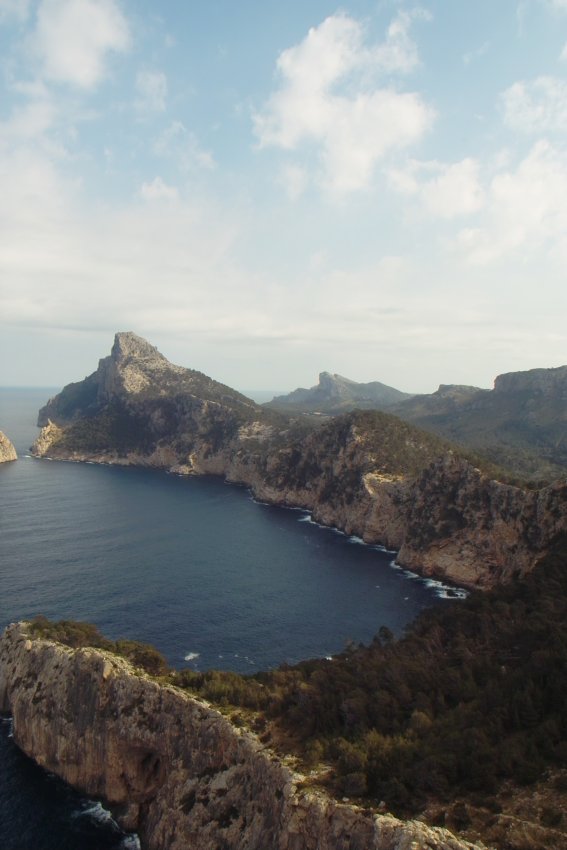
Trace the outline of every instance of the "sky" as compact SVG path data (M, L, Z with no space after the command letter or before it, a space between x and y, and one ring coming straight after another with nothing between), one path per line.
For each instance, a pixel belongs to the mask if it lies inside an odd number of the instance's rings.
M21 0L0 0L0 385L60 386L87 376L110 351L115 331L133 331L145 337L173 362L199 370L238 389L283 391L316 384L319 371L336 372L357 381L377 380L408 392L433 392L441 382L490 387L499 373L567 364L567 0L430 0L419 5L401 0L352 0L341 5L323 0Z

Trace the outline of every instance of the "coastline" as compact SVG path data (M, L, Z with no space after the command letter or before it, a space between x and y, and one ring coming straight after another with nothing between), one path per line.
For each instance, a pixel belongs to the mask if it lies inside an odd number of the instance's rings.
M193 467L175 465L168 467L153 462L150 458L130 458L106 453L102 456L94 454L74 454L74 456L53 456L37 454L31 446L29 456L34 460L92 465L128 467L152 470L182 478L210 476L223 479L225 485L245 488L254 503L300 512L306 516L299 521L309 522L322 529L345 536L353 542L395 556L391 564L392 568L403 570L408 576L418 578L431 586L439 586L440 590L457 590L453 598L464 598L469 592L478 588L478 584L461 579L453 581L450 576L444 573L437 576L420 569L418 564L412 563L411 567L398 560L401 548L393 548L384 543L380 538L359 535L345 522L343 527L314 517L315 511L314 506L304 503L291 503L262 488L261 497L251 482L230 478L224 471L201 471ZM451 598L443 595L439 598Z

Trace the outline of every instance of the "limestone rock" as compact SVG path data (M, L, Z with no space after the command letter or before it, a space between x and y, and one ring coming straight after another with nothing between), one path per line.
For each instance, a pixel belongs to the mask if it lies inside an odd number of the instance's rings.
M46 640L30 640L25 624L10 625L0 640L0 710L12 712L15 742L33 759L86 794L104 799L126 827L138 831L144 850L208 850L215 847L236 850L408 850L427 847L431 850L469 850L479 846L460 840L445 829L430 828L420 822L405 822L338 802L319 791L300 789L302 777L285 765L250 732L237 728L207 703L135 672L126 661L94 648L73 650Z
M12 461L17 459L17 454L15 449L13 445L3 432L0 431L0 463Z
M63 433L62 428L57 425L48 419L46 425L41 430L36 440L31 448L32 454L43 457L48 456L51 449L61 437Z

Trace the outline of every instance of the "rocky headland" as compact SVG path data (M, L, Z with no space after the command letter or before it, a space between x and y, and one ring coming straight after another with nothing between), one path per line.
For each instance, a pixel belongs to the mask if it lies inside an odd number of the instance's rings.
M87 794L106 801L124 828L138 832L143 848L150 850L205 850L220 847L230 850L384 850L410 850L417 847L432 850L465 850L480 847L457 838L445 829L432 828L418 821L407 822L354 805L337 802L323 791L310 788L308 779L263 744L253 732L237 727L208 703L172 686L158 682L107 651L89 648L72 649L49 640L33 637L26 624L10 625L0 640L0 711L12 713L14 738L19 747L41 764Z
M15 448L11 442L1 430L0 433L0 463L17 460L17 454Z
M250 487L254 495L263 501L310 510L315 520L398 551L398 562L426 575L442 577L467 586L489 587L527 573L567 528L567 480L563 478L537 491L507 484L490 467L467 457L457 447L381 411L357 411L320 422L267 410L242 395L200 373L171 364L154 347L133 333L118 333L110 356L101 360L97 370L83 381L67 386L39 412L40 436L32 450L37 457L155 467L179 474L214 474Z
M355 409L378 409L382 410L411 398L411 395L377 381L365 383L359 383L337 374L321 371L318 384L310 389L299 388L288 394L275 397L267 406L284 412L292 410L309 412L313 411L336 414Z

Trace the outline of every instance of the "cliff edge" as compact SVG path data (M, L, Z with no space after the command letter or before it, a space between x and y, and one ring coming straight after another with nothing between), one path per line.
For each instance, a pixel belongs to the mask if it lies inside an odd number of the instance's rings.
M474 850L477 846L458 839L445 829L431 828L420 822L406 822L333 800L322 791L308 788L304 777L276 757L253 733L233 726L229 720L205 702L135 671L128 662L107 652L90 648L72 649L45 639L31 639L25 623L8 626L0 641L0 710L13 714L15 743L33 759L83 792L106 800L125 828L137 831L146 850L207 850L218 847L230 850L409 850L416 847L432 850Z

